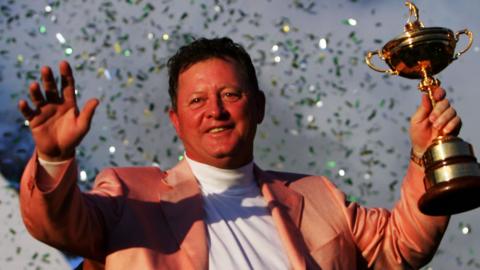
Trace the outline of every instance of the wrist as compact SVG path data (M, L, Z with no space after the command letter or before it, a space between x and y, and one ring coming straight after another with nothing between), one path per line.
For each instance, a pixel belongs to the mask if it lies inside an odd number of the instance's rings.
M423 157L423 156L426 151L428 147L421 147L416 145L412 145L411 150L411 152L415 154L418 157Z
M61 155L63 154L57 156L53 156L45 154L37 150L38 159L43 161L46 162L52 162L54 163L67 161L71 159L75 156L75 151L70 151L72 152Z
M421 152L421 154L418 154L412 146L410 153L410 160L416 164L421 167L424 167L423 157L423 153L425 152Z

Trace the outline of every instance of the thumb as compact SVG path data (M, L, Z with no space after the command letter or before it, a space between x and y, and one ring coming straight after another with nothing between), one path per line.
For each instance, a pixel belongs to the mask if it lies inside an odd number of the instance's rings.
M82 131L86 131L90 128L90 124L94 113L96 108L99 104L99 100L97 99L91 99L87 101L87 102L84 106L78 117L77 122L79 126Z
M422 97L421 103L417 109L417 110L413 115L411 119L412 124L413 123L417 123L421 122L426 119L427 119L429 115L432 110L432 106L429 98L428 95L424 94Z

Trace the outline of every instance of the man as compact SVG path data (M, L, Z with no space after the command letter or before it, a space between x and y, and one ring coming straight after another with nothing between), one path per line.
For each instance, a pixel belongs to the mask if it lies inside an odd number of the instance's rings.
M75 148L87 132L98 100L89 100L82 111L78 111L75 100L73 74L67 62L60 62L61 92L57 91L51 69L44 66L41 71L45 97L36 82L30 86L30 97L37 109L31 109L23 99L19 103L19 109L28 120L37 148L25 171L21 184L21 206L25 224L34 237L53 246L85 257L85 269L103 268L110 269L384 269L403 269L418 268L431 259L447 226L448 217L429 217L420 213L416 205L419 198L425 191L423 183L423 168L414 162L410 163L403 183L401 199L390 213L384 209L367 209L351 202L324 177L264 171L253 164L253 143L257 124L261 123L264 116L265 96L259 88L251 59L244 49L227 38L197 40L181 49L169 61L169 91L172 103L169 117L185 148L185 159L171 169L163 172L154 167L106 169L100 173L91 192L82 194L76 185ZM411 119L412 154L420 156L440 131L446 133L457 132L462 122L445 97L445 92L439 88L434 92L437 103L433 109L426 96Z

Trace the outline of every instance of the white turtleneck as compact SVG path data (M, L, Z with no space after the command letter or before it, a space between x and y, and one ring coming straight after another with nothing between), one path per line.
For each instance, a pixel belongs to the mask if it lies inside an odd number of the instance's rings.
M253 162L236 169L221 169L194 161L185 155L187 161L200 185L204 200L205 220L208 229L209 249L209 269L290 269L288 258L265 202L256 183L253 171Z

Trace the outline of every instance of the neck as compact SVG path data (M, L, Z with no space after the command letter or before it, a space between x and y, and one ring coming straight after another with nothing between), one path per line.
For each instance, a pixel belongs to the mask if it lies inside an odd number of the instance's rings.
M225 169L198 162L189 158L189 156L185 154L185 158L195 176L199 182L203 190L209 193L241 193L255 185L253 167L253 161L241 167L233 169Z
M186 158L188 156L189 159L194 161L217 168L222 169L236 169L244 166L252 162L253 160L253 156L252 154L242 157L234 156L236 157L227 156L218 158L200 159L193 155L187 151L185 154Z

